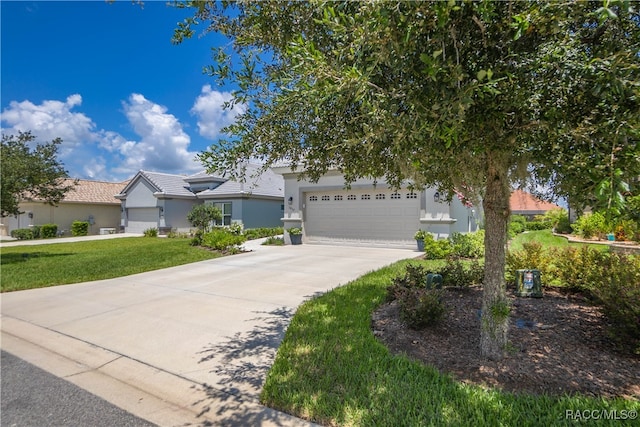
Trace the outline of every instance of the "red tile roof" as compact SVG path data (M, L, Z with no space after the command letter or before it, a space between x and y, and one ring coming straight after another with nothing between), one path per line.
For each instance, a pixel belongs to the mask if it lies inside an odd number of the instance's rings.
M532 212L530 213L545 212L554 209L561 209L558 205L541 200L528 193L521 190L516 190L512 192L510 199L510 208L513 213L521 213Z

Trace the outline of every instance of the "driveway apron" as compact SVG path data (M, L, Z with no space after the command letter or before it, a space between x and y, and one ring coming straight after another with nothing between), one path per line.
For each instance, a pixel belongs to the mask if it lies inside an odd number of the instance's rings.
M1 294L2 349L70 381L143 418L160 425L307 425L303 421L261 406L258 401L263 382L288 324L296 309L303 301L344 284L368 272L402 259L418 256L412 250L320 245L308 245L275 247L248 242L247 253L114 279Z

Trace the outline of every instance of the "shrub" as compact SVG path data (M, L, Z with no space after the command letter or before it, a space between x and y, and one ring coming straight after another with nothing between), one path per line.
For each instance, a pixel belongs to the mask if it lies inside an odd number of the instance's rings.
M193 238L191 239L190 244L192 246L198 246L202 245L203 241L204 232L200 229L198 229L194 234Z
M401 319L405 321L410 328L419 330L436 324L443 319L446 312L446 307L442 298L444 290L440 289L429 289L425 288L419 289L410 289L399 299Z
M525 230L529 231L533 231L549 229L552 228L550 224L548 222L544 221L529 221L524 224L525 226Z
M187 219L191 225L207 232L214 221L220 221L222 218L222 212L214 206L207 204L200 204L194 206L188 214Z
M561 218L558 222L556 226L555 224L554 230L556 233L565 234L570 234L574 231L570 223L568 216L563 218Z
M439 289L431 289L426 287L427 270L422 265L408 264L403 275L394 278L391 285L387 289L387 300L392 301L397 299L400 307L400 316L406 322L408 326L414 329L420 329L435 324L443 318L446 312L446 308L442 300L443 290Z
M430 233L426 233L424 239L424 259L443 259L450 255L453 249L451 243L448 239L436 240Z
M450 258L445 266L439 272L442 276L444 284L448 286L466 287L474 285L481 284L484 277L484 266L477 261L469 262L465 263L459 259Z
M229 251L234 252L238 250L240 245L246 241L245 236L236 234L224 228L215 228L210 232L203 235L201 245L216 250L228 252Z
M614 228L615 239L620 241L629 240L635 240L637 235L640 230L638 223L632 220L619 220Z
M158 229L156 228L147 228L149 229L145 229L143 232L144 237L157 237L158 235Z
M22 228L20 229L15 229L11 231L11 237L15 238L19 240L29 240L34 239L34 235L32 229L28 228Z
M602 238L611 230L604 215L599 212L592 212L594 213L589 213L582 216L574 223L573 228L577 234L586 239L594 237Z
M246 229L243 233L248 240L252 240L260 238L275 236L282 235L284 232L283 227L275 227L271 228L261 227L263 228Z
M452 255L459 257L470 258L478 258L484 256L484 230L473 233L460 233L456 232L452 233L450 239L452 246Z
M283 238L281 237L269 236L262 244L262 245L266 245L283 246L285 243Z
M546 277L550 267L550 259L548 254L540 243L536 242L527 242L523 244L523 249L519 251L511 251L507 252L506 256L505 279L509 282L515 282L515 271L521 269L537 269L541 271L542 277Z
M75 221L72 223L71 230L72 236L86 236L88 235L89 227L89 222L87 221Z
M391 284L387 289L387 301L392 301L401 297L408 289L421 288L426 287L426 277L428 272L422 265L416 264L408 264L403 275L393 278Z
M607 276L592 288L592 293L603 310L604 315L608 321L608 334L617 346L622 350L640 355L640 257L636 256L620 255L611 253L603 260L606 267Z
M57 232L58 226L55 224L45 224L41 226L40 230L40 234L42 238L54 238L57 236Z

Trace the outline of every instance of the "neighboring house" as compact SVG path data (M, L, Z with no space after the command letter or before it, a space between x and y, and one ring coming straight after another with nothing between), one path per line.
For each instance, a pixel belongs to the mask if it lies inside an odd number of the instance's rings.
M115 232L119 229L120 219L120 202L113 196L121 191L128 181L117 183L78 179L76 185L69 191L57 206L52 206L41 200L25 200L20 203L19 207L23 214L1 218L8 235L12 230L36 225L53 224L58 225L58 233L62 235L70 235L71 225L76 220L90 222L89 233L94 234ZM74 181L67 179L65 185Z
M281 226L281 218L283 214L283 178L269 170L255 177L259 169L259 165L248 165L246 182L237 182L220 175L201 173L189 176L143 171L139 171L122 191L115 196L121 202L121 212L120 227L126 232L140 233L147 229L156 228L165 233L170 230L187 231L193 228L186 218L194 205L205 203L219 207L223 215L221 226L240 222L245 228L272 227Z
M454 198L451 203L446 202L434 188L418 191L413 191L406 188L396 190L381 182L374 185L374 180L359 180L352 184L349 189L345 189L344 177L338 171L330 171L316 183L298 180L297 174L286 167L276 167L273 171L283 175L285 182L285 211L283 221L285 229L300 226L303 230L303 242L318 242L408 247L415 247L414 233L421 228L428 231L438 238L445 238L454 232L467 232L476 231L482 215L481 209L463 204L458 198ZM290 243L287 234L284 238Z
M562 208L558 205L541 200L535 197L531 194L521 190L516 190L512 192L510 199L510 209L512 215L521 215L526 216L530 221L537 215L543 215L548 211Z

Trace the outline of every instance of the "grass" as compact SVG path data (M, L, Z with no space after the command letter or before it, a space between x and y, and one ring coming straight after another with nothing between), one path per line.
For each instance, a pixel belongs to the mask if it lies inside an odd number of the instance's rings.
M554 235L550 230L540 230L538 231L530 231L518 234L515 238L510 241L509 249L513 251L522 249L522 244L532 242L534 241L539 243L544 247L563 247L572 246L579 247L587 245L593 248L604 251L608 250L608 246L601 244L579 243L571 243L564 237Z
M376 340L370 328L372 312L384 301L386 289L392 278L404 271L407 261L403 261L368 274L346 285L307 302L299 307L289 327L264 385L260 400L270 407L288 412L324 425L349 426L454 426L463 425L486 426L541 426L572 425L576 422L566 418L566 411L587 410L627 411L640 410L640 402L617 399L608 400L577 395L557 397L508 394L498 390L460 383L430 367L401 356L393 356L387 348ZM615 420L590 420L590 425L617 425Z
M14 291L111 278L165 268L220 257L218 253L189 245L189 239L166 239L133 237L127 238L27 246L4 247L1 251L0 262L1 266L0 287L2 292Z

